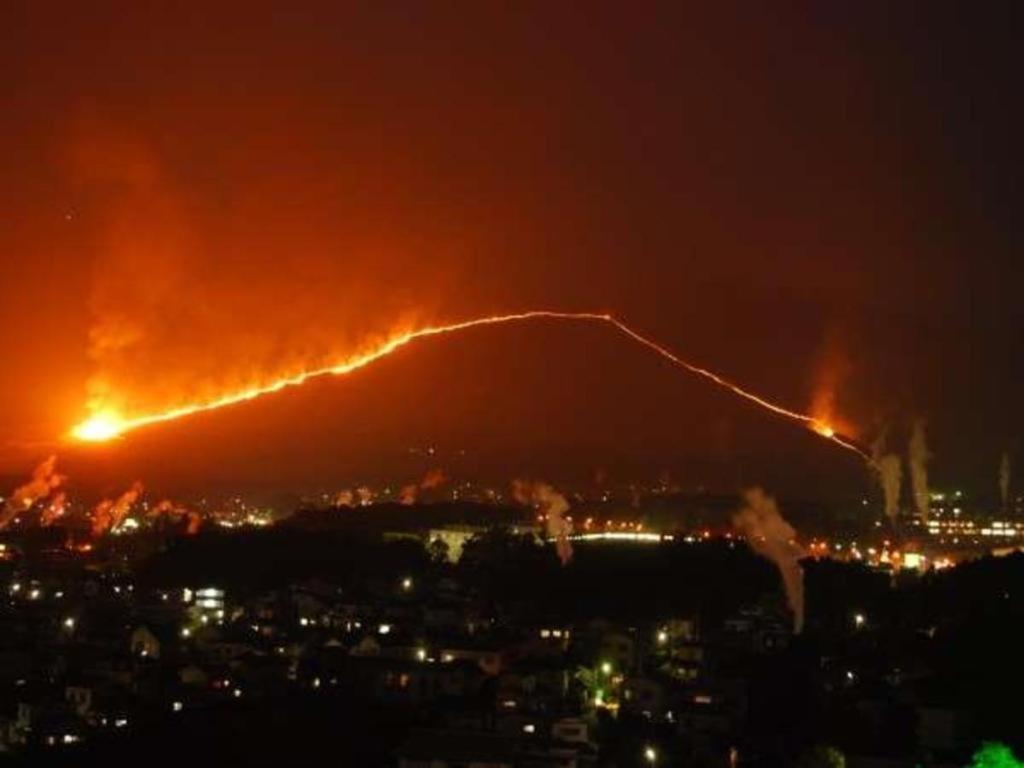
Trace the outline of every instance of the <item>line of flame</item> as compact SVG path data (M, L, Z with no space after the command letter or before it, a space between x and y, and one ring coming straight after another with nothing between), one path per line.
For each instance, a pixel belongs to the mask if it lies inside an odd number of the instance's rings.
M541 319L574 320L607 324L676 365L774 413L805 424L818 434L847 449L865 456L861 449L838 436L828 425L820 423L812 416L788 409L751 392L709 370L687 362L662 345L638 332L610 314L545 310L535 310L524 312L478 318L449 324L425 327L393 336L371 351L355 356L343 362L281 378L263 386L255 387L204 402L188 404L161 412L124 419L113 413L98 412L71 430L71 437L85 441L102 441L117 437L135 429L241 403L291 387L295 387L315 378L350 374L383 358L416 340L478 327Z

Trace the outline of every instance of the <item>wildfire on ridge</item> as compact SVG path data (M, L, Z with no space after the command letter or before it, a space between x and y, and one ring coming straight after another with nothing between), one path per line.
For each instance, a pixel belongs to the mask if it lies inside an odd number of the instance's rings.
M444 325L430 326L395 334L369 350L352 356L334 365L300 372L271 381L264 385L242 390L211 400L181 405L165 411L125 418L112 409L100 409L72 429L69 435L74 439L87 442L104 442L118 437L134 429L240 403L302 384L313 378L347 375L378 361L416 340L480 327L541 319L579 321L607 324L643 346L655 352L672 363L774 413L804 424L821 436L868 459L868 454L853 442L838 435L830 425L811 416L785 408L737 385L709 370L687 362L660 344L636 331L610 314L587 312L567 312L547 310L536 310L510 314L483 317Z

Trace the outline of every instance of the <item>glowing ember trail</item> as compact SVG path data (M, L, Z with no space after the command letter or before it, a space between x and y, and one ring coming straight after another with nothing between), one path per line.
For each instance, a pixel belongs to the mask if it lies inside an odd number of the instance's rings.
M868 459L867 452L847 438L840 435L830 426L809 415L787 409L755 394L727 380L713 372L685 361L663 346L637 332L610 314L537 310L479 318L455 323L427 327L394 335L375 348L331 366L311 370L278 379L265 385L242 390L216 399L179 406L162 412L126 418L112 411L100 410L72 429L71 436L77 440L99 442L112 439L138 428L240 403L300 385L313 378L347 375L374 363L416 340L480 327L540 319L580 321L607 324L676 365L774 413L802 423L823 437Z

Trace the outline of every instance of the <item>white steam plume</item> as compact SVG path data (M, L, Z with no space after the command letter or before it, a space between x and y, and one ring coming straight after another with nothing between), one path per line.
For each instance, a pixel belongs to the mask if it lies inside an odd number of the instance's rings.
M56 471L57 455L50 455L34 469L29 481L15 489L7 499L0 515L0 530L5 529L17 515L27 510L36 502L49 496L66 479Z
M446 481L446 476L443 470L436 468L427 471L422 479L417 483L407 485L402 488L399 493L399 503L406 505L410 505L415 503L419 495L420 491L430 490L438 487Z
M1001 508L1004 512L1008 510L1009 506L1009 497L1011 473L1011 464L1010 455L1007 450L1002 455L999 467L999 485L1001 504Z
M895 522L899 513L899 503L902 480L902 466L900 457L895 454L883 454L886 437L886 430L883 431L872 446L872 458L870 464L872 468L877 474L884 498L884 511L886 516L890 521Z
M541 515L545 518L547 535L555 541L557 555L564 566L571 560L573 552L569 537L572 532L572 523L564 517L570 506L566 498L546 483L518 479L513 482L513 496L520 503L537 507Z
M752 488L743 493L744 506L733 515L733 525L742 533L753 550L775 564L781 574L788 604L793 614L793 629L796 634L801 633L804 622L804 595L803 570L799 561L805 552L795 541L796 532L792 526L782 518L774 499L759 488Z
M915 423L908 448L908 456L915 507L920 518L927 521L929 511L930 498L928 486L927 463L931 457L927 446L924 422L919 420Z

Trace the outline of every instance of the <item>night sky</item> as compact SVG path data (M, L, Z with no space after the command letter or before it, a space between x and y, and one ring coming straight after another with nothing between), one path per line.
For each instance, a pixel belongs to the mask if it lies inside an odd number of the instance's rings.
M249 404L140 431L112 444L83 448L58 444L98 386L141 412L224 391L275 372L334 359L396 328L534 308L610 311L686 356L798 411L831 388L838 416L866 444L887 429L890 450L903 450L913 420L927 420L933 481L994 496L1000 454L1021 455L1024 312L1021 250L1022 22L1018 4L859 3L743 4L688 10L680 3L155 3L5 3L0 14L0 277L5 291L0 307L0 471L18 474L55 449L80 487L143 480L155 488L330 487L362 479L407 478L436 463L456 476L509 479L525 472L563 483L591 478L654 479L667 471L682 485L732 489L759 482L774 492L828 500L870 493L870 476L856 456L694 379L602 328L542 323L484 330L418 344L352 377L322 381ZM409 449L436 446L434 457Z

